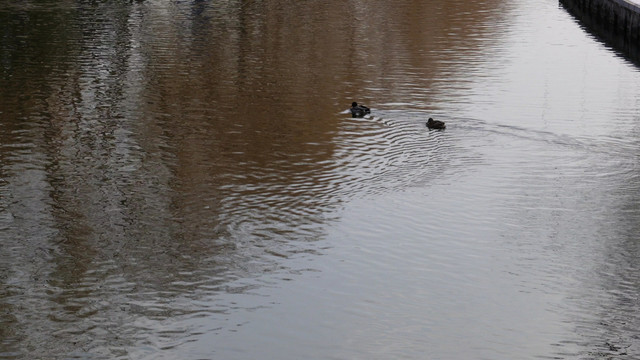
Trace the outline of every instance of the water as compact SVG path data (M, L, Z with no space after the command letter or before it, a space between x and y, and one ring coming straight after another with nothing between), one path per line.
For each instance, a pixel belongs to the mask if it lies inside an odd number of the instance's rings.
M0 359L112 359L523 359L640 358L638 281L640 277L638 141L639 69L585 31L556 1L328 1L186 1L149 1L99 3L87 1L4 1L0 11ZM372 108L372 117L354 120L344 113L353 99ZM448 122L446 131L430 131L423 125L428 116Z

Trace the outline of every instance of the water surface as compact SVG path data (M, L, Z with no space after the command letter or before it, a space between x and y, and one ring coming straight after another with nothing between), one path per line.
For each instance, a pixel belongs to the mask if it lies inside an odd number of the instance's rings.
M163 359L391 359L634 358L640 356L639 252L638 99L640 76L636 67L590 35L555 1L349 1L147 1L98 3L86 1L5 1L0 7L0 358ZM354 120L343 112L354 99L371 107L373 117ZM448 122L446 131L430 131L423 125L428 116Z

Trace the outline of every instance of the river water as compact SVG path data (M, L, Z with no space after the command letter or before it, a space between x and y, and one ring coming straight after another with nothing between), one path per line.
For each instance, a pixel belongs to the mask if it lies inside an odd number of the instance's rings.
M306 1L23 1L0 1L0 359L631 359L640 357L640 165L640 75L638 67L593 37L554 0ZM354 100L372 107L370 118L354 119L344 112ZM430 131L424 126L428 116L447 122L446 131Z

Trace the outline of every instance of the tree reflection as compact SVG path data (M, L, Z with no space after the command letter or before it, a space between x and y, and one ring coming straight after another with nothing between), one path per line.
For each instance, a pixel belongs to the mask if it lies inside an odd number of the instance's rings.
M260 275L302 271L289 267L286 259L322 253L312 242L323 238L326 225L357 188L348 184L363 182L358 176L342 174L335 161L335 136L342 117L337 113L355 97L367 94L364 100L394 101L436 96L424 74L463 71L458 67L466 52L483 51L482 44L493 30L491 3L466 4L469 16L460 17L455 3L334 1L324 2L245 1L133 2L60 1L0 4L0 63L2 67L0 125L0 230L3 291L0 295L1 354L22 357L75 356L126 356L137 343L155 344L196 335L203 329L192 329L192 318L230 311L228 296L258 288ZM401 67L420 67L424 72L412 80L427 92L414 94L400 88ZM438 48L456 49L447 62L430 54ZM447 36L447 26L461 30L454 36Z

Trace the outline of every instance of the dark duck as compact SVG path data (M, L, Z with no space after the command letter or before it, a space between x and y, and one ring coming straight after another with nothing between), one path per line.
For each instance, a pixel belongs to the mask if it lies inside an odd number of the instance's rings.
M368 114L370 114L370 109L367 107L363 105L358 105L357 102L353 102L351 107L350 110L353 118L361 118Z
M431 119L433 118L429 118L426 124L426 126L430 129L445 129L446 127L444 122L443 121L435 120Z

